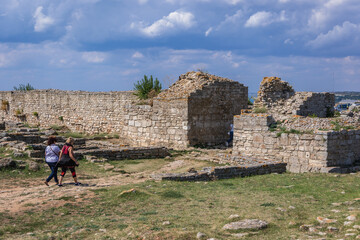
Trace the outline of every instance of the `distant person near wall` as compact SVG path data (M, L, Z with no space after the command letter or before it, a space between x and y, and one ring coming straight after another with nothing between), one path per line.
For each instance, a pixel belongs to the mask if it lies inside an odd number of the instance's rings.
M230 131L228 132L229 138L225 143L226 147L227 147L232 143L233 139L233 135L234 129L233 124L230 124Z

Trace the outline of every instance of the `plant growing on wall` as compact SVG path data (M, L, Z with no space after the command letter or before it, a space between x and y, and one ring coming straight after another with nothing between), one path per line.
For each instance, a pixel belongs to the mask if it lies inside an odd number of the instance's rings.
M20 83L18 87L14 86L14 90L17 91L26 91L35 90L35 88L31 85L29 83L25 84L27 85L21 84Z
M38 112L33 112L33 115L38 118L39 116Z
M9 108L9 102L6 100L2 100L1 109L2 110L7 111Z
M162 88L161 84L157 78L154 80L152 75L149 77L148 78L145 74L144 77L141 81L139 81L135 84L134 85L134 90L136 91L135 95L139 97L139 99L143 100L145 99L152 98L158 95L160 92Z
M20 117L23 115L23 109L16 109L14 113L15 113L15 116Z

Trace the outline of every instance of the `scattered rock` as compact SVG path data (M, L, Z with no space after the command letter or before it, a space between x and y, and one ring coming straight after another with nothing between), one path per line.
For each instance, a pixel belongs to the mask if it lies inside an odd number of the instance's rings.
M341 203L332 203L333 206L341 206Z
M190 168L190 170L189 168L187 172L192 173L196 173L198 172L194 169L196 168Z
M241 217L240 216L236 214L232 214L234 215L231 215L227 218L229 219L233 219Z
M245 237L249 235L249 233L236 233L238 234L233 234L231 235L237 238L241 238Z
M332 209L331 212L338 213L340 212L340 210L334 209Z
M171 224L170 221L165 221L161 224L164 225L170 225Z
M256 219L245 219L245 220L234 222L224 225L223 229L226 230L237 230L242 229L257 230L265 228L268 226L268 223L265 221L260 220Z
M3 169L12 168L16 168L16 162L14 160L10 159L1 159L0 157L0 170Z
M322 217L317 217L317 221L321 224L325 224L336 223L337 221L338 220L332 219L330 219Z
M206 239L206 237L207 237L205 233L199 232L198 231L196 238L201 240L202 239Z
M346 233L345 236L346 237L352 236L356 236L356 233Z
M286 212L287 210L283 208L278 207L278 208L275 209L278 210L282 212Z
M43 133L47 136L56 135L57 135L57 132L55 130L51 129L47 130Z
M295 207L293 206L289 206L289 209L295 209Z
M339 229L335 227L331 226L330 226L326 228L328 229L327 230L331 232L335 232L339 231Z
M354 221L356 220L356 216L355 215L351 215L345 218L347 219L345 220Z
M344 224L344 226L349 226L353 224L353 222L351 221L345 221Z
M113 170L115 167L115 166L108 164L104 166L104 170L107 171Z
M353 228L356 229L360 229L360 225L354 225Z
M128 173L124 170L119 168L115 168L111 171L124 174Z
M40 165L37 163L33 161L30 161L28 167L29 165L29 170L32 171L39 171L40 169Z

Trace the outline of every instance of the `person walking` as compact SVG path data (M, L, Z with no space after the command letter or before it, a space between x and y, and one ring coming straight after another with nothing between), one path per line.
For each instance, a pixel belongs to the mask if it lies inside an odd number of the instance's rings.
M75 159L73 150L74 140L73 138L69 137L67 140L60 153L58 164L58 166L62 166L62 170L60 176L60 180L58 186L62 188L62 182L67 170L69 169L71 173L74 180L76 186L80 185L79 181L78 183L76 174L75 167L80 165L76 159Z
M59 158L60 148L55 144L56 142L56 138L53 136L48 137L47 146L45 150L45 161L48 165L51 171L50 175L48 177L44 182L48 187L50 182L53 177L55 181L57 185L58 184L58 180L57 175L58 168L57 163Z

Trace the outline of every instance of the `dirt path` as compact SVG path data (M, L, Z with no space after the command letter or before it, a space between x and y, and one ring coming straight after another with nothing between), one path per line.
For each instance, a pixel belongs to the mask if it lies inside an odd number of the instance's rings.
M72 198L77 203L81 203L89 201L96 196L92 190L99 188L132 184L143 182L149 179L151 174L163 172L184 171L191 167L204 165L203 161L194 162L197 160L203 160L204 157L208 159L219 157L217 151L206 151L202 153L193 153L186 156L180 156L173 159L173 161L160 167L156 172L148 171L139 172L131 174L121 174L93 179L80 179L82 186L74 186L71 178L66 177L64 187L57 187L52 180L49 187L43 183L43 178L39 178L28 180L14 181L14 179L4 179L0 181L0 212L6 212L12 214L20 214L26 211L38 211L61 206L68 202L66 199Z

